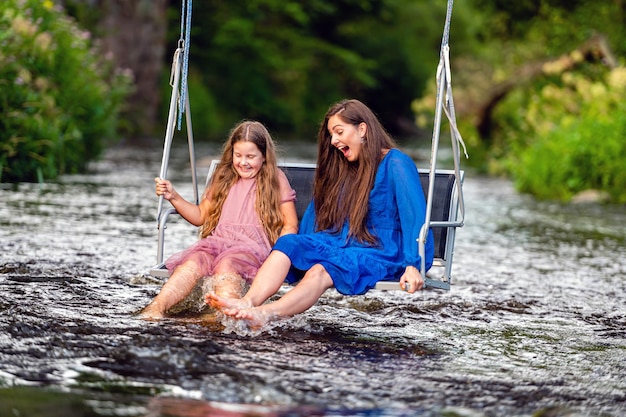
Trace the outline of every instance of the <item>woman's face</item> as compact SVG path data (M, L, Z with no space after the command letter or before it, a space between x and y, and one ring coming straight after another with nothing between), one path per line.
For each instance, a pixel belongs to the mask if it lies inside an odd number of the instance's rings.
M258 148L253 142L243 141L238 141L233 146L233 166L241 178L253 178L258 174L262 167L265 160L264 156Z
M366 130L366 124L362 123L355 125L344 122L337 113L329 118L327 128L331 137L331 145L337 148L344 156L348 161L353 162L358 160L362 148Z

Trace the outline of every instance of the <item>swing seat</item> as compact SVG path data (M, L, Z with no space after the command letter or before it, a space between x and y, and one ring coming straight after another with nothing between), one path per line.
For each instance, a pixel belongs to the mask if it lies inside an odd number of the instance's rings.
M426 286L449 290L451 282L451 271L454 248L456 228L463 225L457 221L459 203L457 189L461 184L457 184L454 170L436 169L435 174L435 181L430 225L433 231L434 239L434 257L433 266L425 278ZM279 167L286 175L297 195L296 208L299 222L313 197L313 183L316 165L304 163L279 163ZM399 282L395 281L379 281L375 288L379 290L400 290ZM429 186L429 169L418 169L423 192L426 194ZM169 274L163 263L161 263L149 271L152 276L168 278ZM207 185L217 165L218 161L213 159L207 177ZM177 211L171 209L166 211L161 226L161 231L164 231L167 217ZM436 269L442 273L439 278L432 277ZM465 172L461 171L461 183ZM159 241L159 245L163 245L162 237Z
M459 201L457 188L462 186L464 171L460 171L460 185L457 181L454 170L436 169L430 226L433 232L434 240L434 257L432 267L424 278L425 286L448 290L450 289L452 264L456 233L456 229L463 226L463 222L459 218ZM423 192L426 199L430 180L429 169L418 169ZM375 288L379 290L401 290L398 281L379 281ZM439 273L439 277L434 276Z

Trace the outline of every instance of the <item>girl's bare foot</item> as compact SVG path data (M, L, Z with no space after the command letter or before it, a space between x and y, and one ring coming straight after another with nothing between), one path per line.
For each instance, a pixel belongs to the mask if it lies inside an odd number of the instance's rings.
M137 317L144 320L159 320L165 317L165 313L159 308L158 304L153 302L148 305L137 314Z
M226 314L231 315L234 314L228 314L227 311L231 313L238 310L251 307L251 302L245 299L241 298L234 298L218 296L215 292L210 292L205 295L205 302L212 307L222 311Z

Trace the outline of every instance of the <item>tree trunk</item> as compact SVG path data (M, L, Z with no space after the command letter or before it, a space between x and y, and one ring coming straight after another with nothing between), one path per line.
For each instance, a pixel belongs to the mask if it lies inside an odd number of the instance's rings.
M102 33L103 53L111 53L119 68L130 69L133 74L135 90L129 99L123 116L129 121L131 134L136 137L151 135L163 126L156 122L161 98L159 85L160 75L163 69L167 24L167 0L96 0L94 7L98 7L101 12L99 25Z

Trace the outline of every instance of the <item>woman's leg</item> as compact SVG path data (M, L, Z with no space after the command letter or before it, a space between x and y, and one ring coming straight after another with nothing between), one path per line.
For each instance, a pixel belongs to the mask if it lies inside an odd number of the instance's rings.
M198 272L198 264L192 260L188 260L175 269L173 273L165 283L158 294L151 303L142 310L139 315L141 318L154 319L162 318L169 309L184 299L194 288L201 277Z
M257 328L272 320L289 317L307 310L316 303L325 291L333 286L333 282L331 277L322 265L317 264L307 271L302 280L291 290L278 300L272 303L242 309L225 311L225 314L230 315L236 318L246 320L251 327Z
M291 264L289 257L281 251L272 251L266 260L262 265L252 283L250 288L244 297L240 299L229 297L222 297L214 293L209 293L205 298L206 303L221 310L242 308L260 305L278 291L289 271Z

